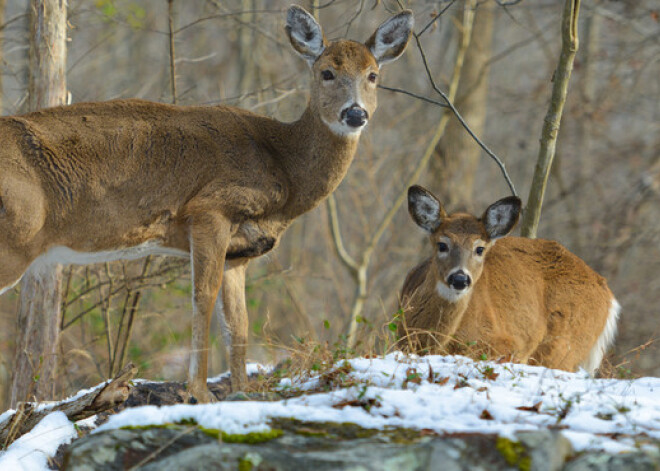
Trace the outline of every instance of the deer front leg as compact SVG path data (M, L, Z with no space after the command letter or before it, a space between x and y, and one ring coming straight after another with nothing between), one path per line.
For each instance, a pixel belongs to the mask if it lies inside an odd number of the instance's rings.
M248 318L245 297L245 280L247 261L233 261L228 263L225 270L222 287L222 296L217 299L216 309L223 332L223 336L228 353L231 376L231 388L233 392L245 390L247 385L246 361L248 326Z
M190 247L193 287L192 345L188 380L188 399L198 402L210 402L213 398L207 387L210 323L216 299L221 288L226 252L230 238L230 224L225 218L218 214L203 214L192 218L190 230Z

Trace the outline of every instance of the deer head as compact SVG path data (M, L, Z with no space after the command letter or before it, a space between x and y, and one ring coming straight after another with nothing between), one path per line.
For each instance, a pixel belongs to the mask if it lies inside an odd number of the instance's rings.
M482 273L484 261L490 248L495 244L496 240L509 234L513 229L518 220L522 201L516 197L506 197L490 205L480 218L464 213L447 214L442 205L434 195L420 186L411 186L408 192L408 206L410 215L416 224L428 233L434 253L431 272L436 282L436 291L441 297L450 302L456 302L470 292L473 285L477 283Z
M358 137L377 107L376 90L381 66L398 58L403 52L411 36L414 23L411 11L406 10L394 16L382 24L365 44L348 40L341 40L329 43L324 37L321 27L310 14L300 7L292 6L288 11L286 29L290 42L297 53L305 59L311 68L313 76L312 96L310 98L310 107L334 133L343 136Z

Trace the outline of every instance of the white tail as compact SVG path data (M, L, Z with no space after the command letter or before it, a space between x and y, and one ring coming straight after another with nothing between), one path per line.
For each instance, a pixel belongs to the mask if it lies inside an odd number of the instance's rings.
M613 342L620 308L603 278L559 244L548 240L508 237L518 220L522 202L516 197L504 198L491 205L480 218L464 213L447 214L439 201L424 188L413 186L408 192L409 211L414 221L429 233L433 254L410 272L405 281L402 292L403 317L398 328L402 348L416 351L437 350L452 353L504 356L519 361L573 371L581 366L591 374L598 368L607 349Z
M339 185L353 159L359 136L375 110L379 67L402 54L412 33L413 21L411 11L402 12L382 24L365 44L347 40L328 42L313 17L301 8L293 5L287 13L286 31L294 49L309 63L313 75L309 105L298 122L284 123L232 107L173 106L138 100L123 100L58 107L21 116L0 118L0 133L4 139L0 157L0 294L17 282L32 263L84 263L140 257L154 253L191 257L194 286L193 340L188 392L199 400L209 400L206 384L210 318L216 304L231 343L231 377L234 390L246 385L245 361L247 329L245 298L245 268L249 260L271 250L292 220L316 206Z

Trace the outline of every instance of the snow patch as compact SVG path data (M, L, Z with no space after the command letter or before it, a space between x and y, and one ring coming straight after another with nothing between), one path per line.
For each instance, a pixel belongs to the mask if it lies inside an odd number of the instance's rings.
M47 463L49 458L55 455L60 445L71 442L77 435L75 428L63 412L58 411L49 414L45 417L28 433L22 436L10 445L5 452L0 452L0 469L16 471L35 471L48 469Z

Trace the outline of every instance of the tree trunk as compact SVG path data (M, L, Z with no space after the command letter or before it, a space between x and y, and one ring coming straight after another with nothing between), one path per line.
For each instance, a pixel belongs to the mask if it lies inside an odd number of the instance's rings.
M566 0L562 17L562 48L558 64L553 77L553 88L549 108L544 120L538 157L526 207L521 224L521 233L522 237L536 238L543 200L551 167L554 157L562 113L565 103L574 60L579 45L578 32L578 20L580 0Z
M0 25L4 24L5 20L6 0L0 0ZM3 73L0 73L0 116L2 113L4 99L3 86ZM2 45L2 41L0 41L0 63L4 61L3 55L4 57ZM2 403L1 399L0 403Z
M54 380L56 376L56 356L60 325L61 309L61 299L60 282L63 268L59 265L31 267L21 281L21 293L18 317L18 333L11 392L11 406L15 407L18 401L29 400L44 400L54 395ZM66 71L66 0L30 0L29 100L29 110L65 104L67 96L65 75Z
M481 152L480 148L457 119L450 119L445 134L436 147L436 158L431 161L429 184L447 207L471 209L472 203L474 180ZM488 80L490 67L488 62L491 56L494 18L494 2L484 2L476 8L469 49L467 49L457 92L456 107L472 130L480 137L483 133L487 107Z

